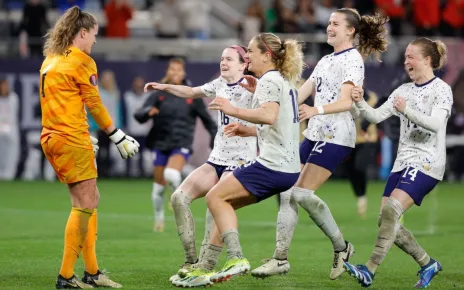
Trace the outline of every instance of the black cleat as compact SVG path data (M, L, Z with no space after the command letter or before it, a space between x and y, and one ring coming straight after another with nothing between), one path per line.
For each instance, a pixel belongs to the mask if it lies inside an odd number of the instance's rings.
M57 277L56 284L56 289L79 289L94 288L90 285L87 285L78 280L76 276L74 274L71 278L67 279L60 275Z

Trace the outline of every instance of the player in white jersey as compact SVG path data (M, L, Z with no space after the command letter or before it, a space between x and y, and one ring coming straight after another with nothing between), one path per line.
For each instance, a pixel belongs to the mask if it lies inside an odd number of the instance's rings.
M299 132L299 127L295 84L300 77L304 66L302 47L294 40L281 41L276 35L270 33L262 33L251 40L248 46L249 68L259 79L255 87L249 89L254 92L253 109L243 109L232 106L229 101L223 98L217 98L209 105L209 109L221 111L227 115L256 124L250 127L235 123L226 126L226 133L230 136L257 136L260 152L259 157L235 170L233 174L221 179L218 183L206 196L207 205L213 216L219 232L227 248L227 261L223 269L209 278L214 283L226 281L235 276L248 272L250 268L249 262L243 255L240 244L235 210L242 207L259 202L278 193L289 190L297 180L300 171L298 154Z
M333 245L334 257L329 277L336 280L345 270L343 262L349 259L354 251L354 246L344 239L326 203L314 194L328 179L339 165L350 153L355 145L356 129L353 117L350 111L352 107L351 88L357 85L362 85L364 78L364 67L363 58L373 54L377 55L386 50L387 43L385 39L386 30L384 26L388 19L379 15L361 17L357 11L353 9L342 8L331 14L327 28L328 42L334 49L334 53L327 55L320 60L309 78L297 92L300 105L315 91L315 106L311 107L304 104L299 107L299 113L300 121L309 119L308 129L303 133L306 137L300 146L300 161L302 168L300 176L290 194L281 194L281 204L278 216L276 249L272 258L266 263L251 272L253 276L263 278L274 275L287 273L290 268L288 261L288 252L298 218L298 204L308 212L310 217L331 241ZM353 44L356 38L360 41L356 49Z
M412 82L402 85L391 94L386 102L379 109L374 109L365 103L361 96L362 90L359 86L353 89L352 96L363 116L372 123L379 123L393 115L399 116L401 123L398 154L384 190L381 209L378 222L379 232L373 253L365 265L353 265L345 263L346 267L362 286L367 287L372 284L377 267L381 264L391 247L394 243L407 254L411 255L421 268L419 272L420 280L416 283L415 288L425 288L429 286L432 279L442 268L441 264L429 256L405 227L399 223L400 216L414 204L420 206L424 197L443 179L446 160L446 125L451 112L453 101L452 91L449 85L434 75L434 70L441 69L446 62L447 49L444 43L440 41L433 41L427 38L418 38L408 45L405 55L405 68Z
M192 201L205 196L210 189L222 178L226 176L240 165L255 159L257 155L257 137L251 136L246 138L225 136L224 127L231 123L238 123L248 127L252 124L218 111L218 131L215 138L213 149L207 162L192 172L175 191L170 199L174 210L178 231L185 253L185 264L178 273L170 278L171 282L184 278L190 266L198 262L202 268L213 269L222 250L222 241L212 244L208 244L213 220L210 214L207 210L205 235L200 252L200 256L198 260L195 244L194 222L190 207ZM253 94L239 84L247 83L243 78L248 66L248 60L246 56L246 47L238 46L232 46L223 51L220 64L221 77L199 87L161 84L152 82L145 85L145 89L163 90L178 96L187 98L220 97L239 108L251 108L252 104Z

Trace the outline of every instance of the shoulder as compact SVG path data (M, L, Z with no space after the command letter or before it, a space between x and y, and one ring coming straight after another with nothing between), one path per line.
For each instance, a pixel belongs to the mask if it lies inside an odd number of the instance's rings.
M95 62L93 58L87 54L76 48L70 48L65 52L65 56L64 57L68 59L68 61L73 63L76 67L82 67L92 71L96 71L97 67Z
M258 83L269 83L280 84L284 82L285 80L284 78L279 71L275 70L276 71L270 71L264 74L258 81Z
M451 93L451 86L444 81L440 78L437 77L434 84L435 88L436 88L442 91L446 92L450 91Z

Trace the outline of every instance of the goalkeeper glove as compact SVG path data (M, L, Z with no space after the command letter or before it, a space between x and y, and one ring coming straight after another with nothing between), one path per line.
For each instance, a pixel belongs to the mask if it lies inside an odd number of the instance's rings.
M122 130L116 128L113 132L108 135L108 136L113 143L115 143L119 151L122 158L125 159L132 157L139 151L139 143L133 138L125 134Z
M98 143L98 139L92 136L90 136L90 139L92 146L94 154L95 155L96 155L99 149Z

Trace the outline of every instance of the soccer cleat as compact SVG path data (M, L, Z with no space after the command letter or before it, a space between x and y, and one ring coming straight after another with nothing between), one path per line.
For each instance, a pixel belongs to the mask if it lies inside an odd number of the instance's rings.
M344 266L344 263L349 261L350 257L354 254L354 246L350 243L346 241L347 246L345 250L340 252L334 252L334 258L332 268L330 272L329 278L333 280L334 280L341 276L346 270Z
M170 277L169 281L172 282L176 280L182 279L186 277L188 274L196 269L196 264L197 266L198 260L196 263L192 264L187 262L181 266L177 273Z
M84 277L82 278L82 282L95 288L99 287L118 288L122 288L122 285L118 283L113 281L106 275L108 272L97 270L99 271L94 275L89 274L88 272L84 271Z
M227 281L236 276L241 275L248 273L250 269L250 265L247 259L245 258L232 258L234 259L229 259L221 270L212 276L211 276L210 280L214 283L219 283Z
M290 265L288 261L286 260L280 260L273 258L268 260L263 265L251 271L251 275L256 278L264 278L272 276L277 275L287 274L288 273L290 269Z
M345 261L344 265L350 274L351 276L355 277L362 287L366 287L366 288L372 285L374 277L374 274L371 273L365 265L355 265L357 266L352 265Z
M414 287L417 288L426 288L430 285L431 281L439 272L443 270L441 264L437 261L433 259L430 259L430 261L426 266L422 267L420 271L418 271L417 275L420 275L420 280L416 283Z
M164 226L165 228L164 221L155 221L154 228L153 227L154 232L164 232Z
M216 272L203 269L196 269L188 274L185 278L172 281L172 284L179 287L184 287L188 288L193 287L202 287L206 286L213 285L213 283L210 279Z
M56 282L56 289L81 289L94 288L90 285L88 285L78 280L76 276L74 274L71 278L67 279L60 275L58 275Z

